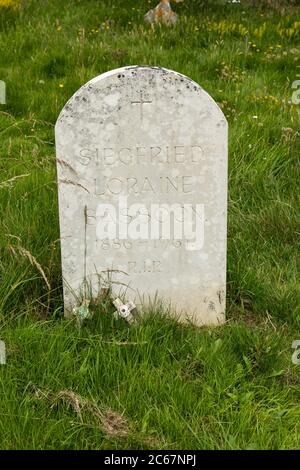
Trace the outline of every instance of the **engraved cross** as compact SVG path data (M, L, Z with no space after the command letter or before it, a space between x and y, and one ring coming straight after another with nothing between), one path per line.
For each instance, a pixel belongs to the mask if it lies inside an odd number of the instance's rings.
M130 102L132 103L130 104L136 104L140 105L140 117L142 121L143 119L143 106L144 104L148 104L152 103L152 101L144 99L143 97L143 93L144 92L140 91L140 100Z

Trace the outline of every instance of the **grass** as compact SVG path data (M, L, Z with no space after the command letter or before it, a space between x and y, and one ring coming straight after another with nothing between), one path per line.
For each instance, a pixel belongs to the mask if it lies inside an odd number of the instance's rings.
M27 0L17 9L0 7L0 77L7 85L7 105L0 105L0 201L2 212L0 224L0 336L7 344L7 365L0 367L0 447L4 449L294 449L300 448L300 366L292 364L292 341L300 338L297 227L299 200L299 129L300 107L291 102L293 81L300 78L300 9L291 6L282 14L275 10L222 2L199 2L191 0L174 6L182 21L174 28L157 27L153 29L143 24L142 17L150 5L145 1L125 0L111 1L81 0L47 1ZM63 319L54 138L54 124L64 103L82 84L100 73L129 64L160 65L186 74L202 85L220 104L228 119L230 131L227 324L217 329L199 329L178 324L157 312L150 312L139 325L129 326L113 319L111 306L103 303L95 316L82 330Z

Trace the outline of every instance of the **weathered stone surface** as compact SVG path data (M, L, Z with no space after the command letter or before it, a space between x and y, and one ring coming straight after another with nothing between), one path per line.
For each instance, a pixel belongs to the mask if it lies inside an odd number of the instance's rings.
M4 81L0 80L0 104L6 104L6 85Z
M6 346L4 341L0 340L0 365L2 365L6 364Z
M155 8L150 10L145 14L144 19L147 22L153 24L158 23L162 23L167 25L171 25L176 24L178 20L178 16L172 9L170 5L170 0L161 0L159 4ZM177 3L179 3L184 0L173 0Z
M199 85L181 74L161 68L132 66L108 72L93 79L76 92L63 109L56 124L56 139L64 297L66 311L70 311L80 299L90 296L97 297L104 279L112 280L115 296L121 296L126 290L126 298L138 305L142 301L147 302L157 296L172 306L172 312L200 324L217 324L224 321L225 301L227 173L227 122L219 107ZM180 233L176 224L186 224ZM111 207L116 211L111 218ZM142 204L137 208L132 204ZM171 228L167 230L168 220Z

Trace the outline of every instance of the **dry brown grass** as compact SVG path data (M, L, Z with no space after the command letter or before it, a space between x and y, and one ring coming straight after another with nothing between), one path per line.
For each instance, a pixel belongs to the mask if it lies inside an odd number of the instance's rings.
M87 411L90 415L99 425L104 434L108 437L117 438L127 437L130 433L128 422L123 415L109 408L99 407L96 403L81 396L73 391L68 389L62 390L56 393L49 391L43 391L39 389L35 389L35 397L38 399L43 399L51 402L51 409L61 401L71 407L78 416L81 422L83 422L83 412Z

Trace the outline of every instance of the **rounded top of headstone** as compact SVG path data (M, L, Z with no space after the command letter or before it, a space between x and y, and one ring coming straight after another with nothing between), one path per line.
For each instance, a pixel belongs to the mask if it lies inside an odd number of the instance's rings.
M77 299L99 299L102 286L111 287L115 299L114 304L120 315L131 321L133 308L143 300L147 303L162 299L168 307L171 303L175 313L201 324L216 324L224 321L226 274L227 140L227 121L214 100L196 83L188 77L164 68L144 66L131 66L110 71L91 80L76 92L64 107L55 128L62 256L65 303L66 310L72 312ZM129 301L122 306L122 297Z
M202 99L205 104L218 113L221 120L226 126L227 122L222 111L213 99L199 84L188 77L178 72L161 67L153 66L145 66L133 65L111 70L95 77L89 81L76 91L63 108L57 120L57 124L61 123L66 118L72 118L75 113L78 117L78 113L85 111L91 107L93 102L97 101L97 94L99 99L103 99L103 91L106 90L108 95L111 91L122 90L122 94L127 93L128 98L132 101L135 99L138 105L138 99L131 96L137 95L131 90L138 88L141 96L152 88L160 91L164 98L180 102L180 96L193 99L197 96ZM147 103L147 99L141 98L144 103ZM115 104L111 102L106 104L112 106Z

